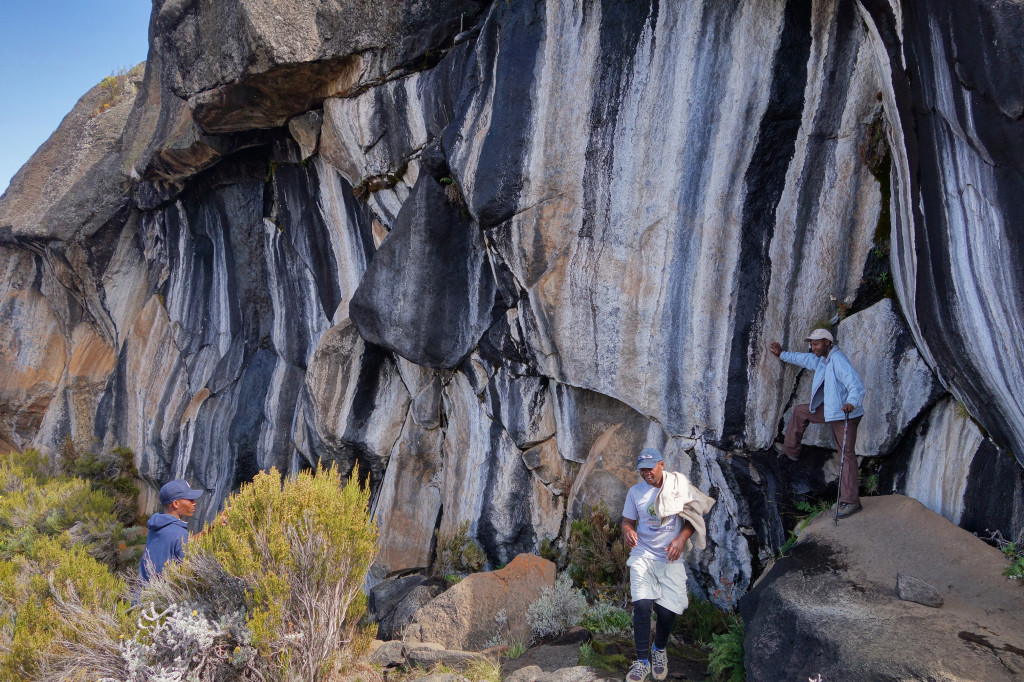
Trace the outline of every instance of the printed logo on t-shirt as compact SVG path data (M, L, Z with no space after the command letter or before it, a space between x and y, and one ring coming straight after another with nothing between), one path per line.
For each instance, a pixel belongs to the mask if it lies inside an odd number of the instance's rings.
M662 525L662 521L656 514L655 510L655 506L652 502L647 509L647 513L649 517L648 521L648 525L652 527L659 527Z

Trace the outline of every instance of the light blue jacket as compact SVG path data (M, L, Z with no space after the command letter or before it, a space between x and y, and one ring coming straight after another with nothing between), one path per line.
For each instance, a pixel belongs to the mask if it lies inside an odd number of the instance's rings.
M846 356L837 347L833 347L826 358L820 358L812 353L783 352L780 357L783 361L814 371L809 408L813 414L823 403L825 422L841 421L845 418L841 407L848 402L856 408L848 415L851 419L863 415L864 384ZM824 385L823 395L818 391Z

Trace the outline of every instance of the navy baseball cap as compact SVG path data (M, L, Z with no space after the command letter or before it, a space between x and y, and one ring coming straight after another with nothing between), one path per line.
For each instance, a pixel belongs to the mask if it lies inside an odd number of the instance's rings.
M636 470L654 468L658 462L664 461L664 458L658 450L654 448L644 448L640 453L637 459Z
M175 479L162 486L159 492L160 503L165 506L170 504L176 500L180 499L197 500L203 493L203 491L192 489L185 480L179 479Z

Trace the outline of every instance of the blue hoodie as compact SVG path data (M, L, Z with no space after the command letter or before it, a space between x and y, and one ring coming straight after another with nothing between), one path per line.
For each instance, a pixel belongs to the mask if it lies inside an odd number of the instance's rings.
M139 568L142 581L147 583L151 577L146 567L146 556L151 559L157 575L161 573L166 562L172 558L180 562L184 557L184 547L188 539L188 527L184 521L174 516L163 513L154 513L147 522L148 532L145 551Z

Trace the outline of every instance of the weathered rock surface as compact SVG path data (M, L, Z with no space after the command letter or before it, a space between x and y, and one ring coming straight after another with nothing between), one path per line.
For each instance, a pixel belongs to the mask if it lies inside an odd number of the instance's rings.
M896 495L863 498L864 510L834 526L830 515L821 515L806 528L790 554L776 563L739 605L746 625L745 660L747 676L759 680L788 680L821 677L827 679L1005 679L1024 671L1024 594L1001 574L1006 563L1000 552L909 498ZM893 589L899 573L908 573L935 586L945 605L937 609L898 599Z
M207 132L224 132L281 126L293 115L307 111L328 96L350 94L424 58L430 52L445 49L467 20L472 23L483 5L475 0L462 0L452 3L395 2L383 3L354 3L337 0L325 3L296 3L286 6L266 1L219 3L200 0L166 0L155 5L152 20L156 45L167 61L167 84L177 95L188 99L195 119ZM205 58L217 53L218 59Z
M504 568L493 572L471 574L418 611L405 632L405 642L427 642L439 644L448 649L481 651L498 632L499 624L495 617L503 611L507 623L502 633L509 641L530 641L532 632L526 620L526 610L540 596L544 587L553 587L555 576L555 564L534 555L521 554Z
M1019 171L1024 145L1024 120L1021 116L1024 63L1016 56L1003 60L1000 45L1014 44L1024 27L1024 16L1019 5L983 2L958 3L944 0L901 9L896 18L884 3L864 3L876 33L875 50L880 70L888 76L880 82L894 151L892 185L894 232L892 257L896 290L919 349L947 387L966 405L998 443L1003 443L1024 465L1024 403L1017 389L1024 380L1024 323L1018 303L1024 299L1024 212L1017 198L1024 189L1024 175Z
M467 524L493 566L568 534L569 520L599 502L615 514L635 476L630 458L645 445L655 446L719 501L708 520L709 548L688 558L693 589L728 604L784 540L788 506L800 496L821 494L831 473L825 453L816 450L796 467L766 458L798 379L765 350L772 338L789 347L856 297L856 311L838 329L841 343L871 377L861 454L878 454L883 489L908 493L972 531L1017 535L1024 527L1024 432L1021 289L1021 63L1010 48L1024 31L1018 5L977 0L906 5L865 0L587 3L585 12L570 2L302 2L162 0L153 7L150 54L137 93L89 119L91 91L0 200L0 254L6 278L0 293L0 444L54 451L68 436L82 448L126 446L135 451L148 509L161 482L178 475L205 489L193 524L210 520L229 493L264 467L298 470L322 462L369 473L382 544L371 582L430 567L434 533ZM895 301L877 301L891 275ZM959 416L945 390L967 407Z
M127 74L95 86L82 97L53 134L13 178L9 187L0 198L0 233L6 241L13 236L44 240L53 239L67 241L82 237L90 237L117 215L127 209L130 180L121 170L123 137L132 133L126 127L142 77L142 69L138 66Z
M517 679L531 682L546 674L567 668L576 667L579 657L580 643L559 645L550 645L546 644L530 648L519 658L504 662L503 671L506 680Z
M374 256L351 302L350 313L362 336L372 342L390 349L417 364L434 368L454 368L469 354L491 323L491 310L494 303L495 285L480 230L466 214L461 204L448 196L441 181L447 175L439 150L435 150L436 159L424 167L396 219L394 228Z

